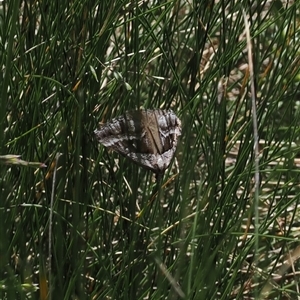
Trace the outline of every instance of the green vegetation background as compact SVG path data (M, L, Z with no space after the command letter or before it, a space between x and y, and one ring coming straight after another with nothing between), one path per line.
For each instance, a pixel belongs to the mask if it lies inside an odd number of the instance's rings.
M68 1L25 1L12 0L0 2L0 55L3 77L1 81L0 116L0 299L295 299L300 297L299 278L299 166L300 34L299 1ZM172 108L182 121L183 129L177 153L178 169L175 162L166 173L160 190L152 206L148 206L155 183L153 174L112 153L96 142L93 132L101 122L105 122L127 110L142 108ZM252 97L256 99L259 145L259 197L255 197ZM248 17L251 37L256 95L251 94L245 28L242 9Z

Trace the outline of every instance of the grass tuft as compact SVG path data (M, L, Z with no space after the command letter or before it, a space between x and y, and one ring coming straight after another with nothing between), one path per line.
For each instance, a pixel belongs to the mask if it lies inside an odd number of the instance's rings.
M72 2L22 1L1 1L0 12L0 57L3 70L0 123L0 299L277 299L294 299L300 296L298 275L299 261L298 230L300 220L299 207L299 50L299 5L297 1L265 1L245 4L238 1L168 1L101 1L97 3L76 0ZM182 134L176 155L179 167L174 163L166 172L154 201L155 175L97 144L93 132L100 124L131 110L140 108L172 108L183 124ZM258 143L258 156L255 151L253 120L257 121ZM242 9L249 24L250 40L247 41ZM251 45L253 56L247 57ZM252 114L255 103L257 118ZM258 164L259 174L255 168L255 159Z

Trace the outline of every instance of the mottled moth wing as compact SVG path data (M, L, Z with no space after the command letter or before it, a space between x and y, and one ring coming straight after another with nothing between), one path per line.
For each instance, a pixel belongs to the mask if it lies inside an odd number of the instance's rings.
M175 153L179 136L181 135L181 123L172 110L162 110L158 109L148 110L127 111L124 115L120 116L101 126L99 130L94 131L99 142L128 158L138 164L157 173L164 172L169 165Z

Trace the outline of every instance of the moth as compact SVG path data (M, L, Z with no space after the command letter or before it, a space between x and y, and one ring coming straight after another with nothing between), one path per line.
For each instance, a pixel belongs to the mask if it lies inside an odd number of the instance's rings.
M98 141L105 146L128 158L135 163L158 174L162 174L168 168L175 153L178 141L178 138L181 134L181 122L171 109L166 110L154 109L141 109L143 110L128 111L123 115L113 119L96 130L94 132Z

